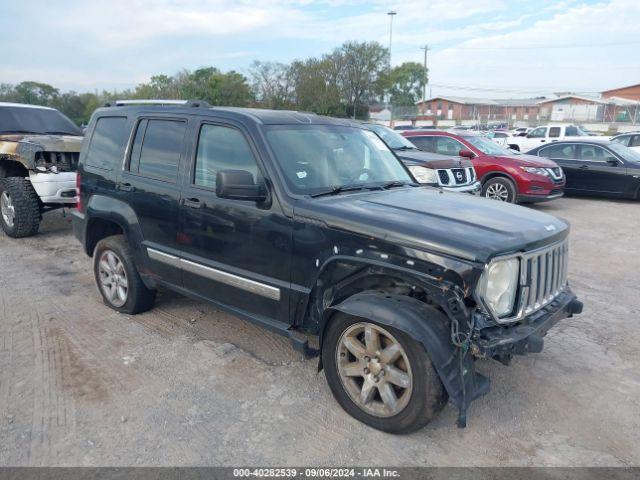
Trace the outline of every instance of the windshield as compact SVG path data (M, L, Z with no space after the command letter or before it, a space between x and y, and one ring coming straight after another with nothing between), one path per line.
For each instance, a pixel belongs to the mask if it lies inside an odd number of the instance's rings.
M373 132L354 127L330 125L276 125L266 127L266 138L286 179L289 188L296 194L316 194L331 189L353 185L374 186L392 182L413 183L413 179L385 143Z
M390 148L395 149L417 149L411 142L401 135L387 127L382 125L371 124L367 124L367 128L373 131L381 137L387 144Z
M518 153L514 151L501 146L490 140L485 137L475 136L464 136L463 138L470 143L476 148L486 155L497 156L512 156Z
M0 106L0 133L21 133L82 135L82 131L68 118L58 111L53 109L38 108L14 106Z
M632 149L618 143L612 142L608 145L610 149L619 155L626 160L631 161L636 163L640 163L640 153Z

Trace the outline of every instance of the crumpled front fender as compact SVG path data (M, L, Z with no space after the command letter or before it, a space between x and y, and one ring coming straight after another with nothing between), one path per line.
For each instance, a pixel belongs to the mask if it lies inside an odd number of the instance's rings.
M354 316L370 320L380 324L401 330L423 345L451 399L460 411L458 425L462 427L466 426L466 411L470 403L489 391L489 380L475 371L473 357L452 344L449 320L437 309L418 300L404 295L391 294L377 291L364 291L348 298L339 304L330 307L329 311L339 311Z

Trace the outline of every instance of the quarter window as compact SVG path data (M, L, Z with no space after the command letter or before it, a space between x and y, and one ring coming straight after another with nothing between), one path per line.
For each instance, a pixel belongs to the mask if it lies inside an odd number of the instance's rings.
M106 170L112 170L115 163L122 162L126 138L126 133L125 129L126 121L126 117L102 117L97 120L85 160L85 165Z
M244 170L251 173L255 182L258 177L258 168L249 145L241 132L234 128L215 125L202 125L200 132L195 167L194 183L199 186L215 189L217 172L224 170Z
M184 139L186 127L186 121L150 119L141 121L138 125L133 145L129 171L143 176L173 183L177 183L178 169L184 146Z

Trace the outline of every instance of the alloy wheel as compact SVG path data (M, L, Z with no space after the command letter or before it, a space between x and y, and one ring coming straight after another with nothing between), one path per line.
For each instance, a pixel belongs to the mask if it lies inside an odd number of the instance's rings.
M10 228L14 226L15 216L15 208L12 202L12 199L10 195L6 190L0 196L0 209L2 217L6 225Z
M128 296L128 281L126 271L123 263L116 253L111 250L105 250L102 254L100 258L98 267L100 286L105 296L114 307L121 307L126 303Z
M413 387L413 380L410 363L403 347L388 331L377 325L370 323L357 323L345 330L339 339L336 349L336 362L341 382L352 401L362 410L377 417L389 417L399 414L409 403Z
M487 187L484 197L504 202L508 201L509 196L509 192L506 186L500 183L493 183Z

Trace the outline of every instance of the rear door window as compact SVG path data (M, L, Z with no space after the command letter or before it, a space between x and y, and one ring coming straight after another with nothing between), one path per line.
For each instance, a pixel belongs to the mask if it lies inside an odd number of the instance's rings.
M630 142L628 146L631 147L640 147L640 135L634 135Z
M430 136L411 136L407 137L415 146L421 150L429 152L434 152L434 137Z
M543 148L538 152L538 155L548 158L555 159L572 159L576 158L575 153L575 145L555 145Z
M558 138L560 137L561 129L560 127L551 127L549 130L549 137L552 138Z
M177 182L179 163L184 150L184 140L186 129L186 122L179 120L157 119L143 119L138 125L132 149L129 172L146 177L173 183Z
M102 117L97 120L90 142L85 159L84 163L88 166L109 171L112 170L115 164L121 163L124 156L124 151L127 139L126 124L127 117Z

